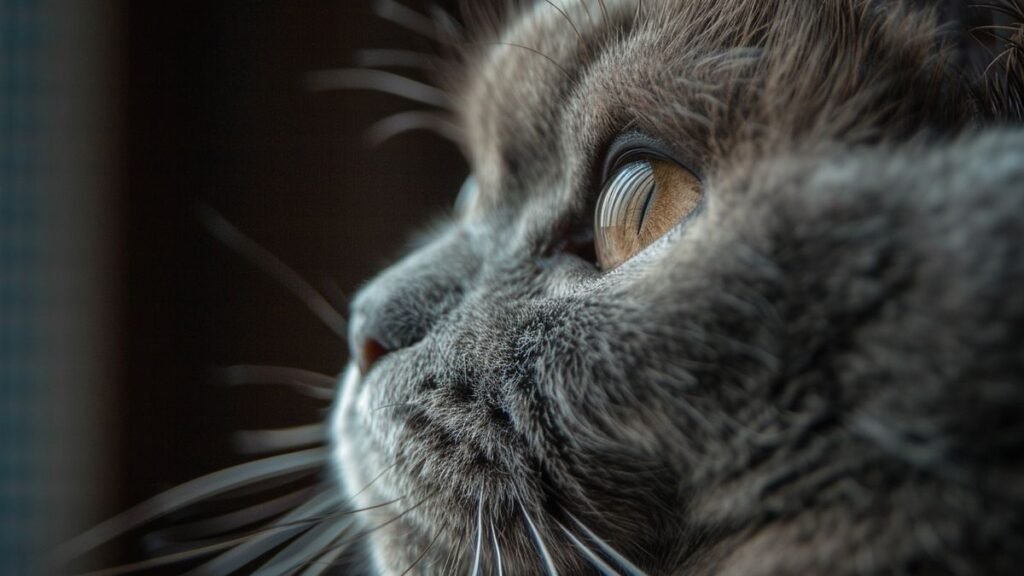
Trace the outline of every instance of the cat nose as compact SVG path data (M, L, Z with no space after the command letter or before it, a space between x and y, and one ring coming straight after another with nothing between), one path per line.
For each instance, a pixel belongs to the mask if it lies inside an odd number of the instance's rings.
M371 335L365 314L357 312L352 318L350 325L349 337L353 355L361 376L365 375L378 360L393 351L387 347L378 339Z

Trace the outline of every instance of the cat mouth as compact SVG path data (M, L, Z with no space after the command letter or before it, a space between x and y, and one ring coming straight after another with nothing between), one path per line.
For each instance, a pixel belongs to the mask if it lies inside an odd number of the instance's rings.
M511 438L517 435L508 413L491 405L470 409L449 407L440 402L419 399L395 401L393 396L384 397L378 390L392 385L387 376L371 373L367 378L354 364L347 367L341 379L341 394L333 411L332 438L335 469L350 495L365 490L376 474L374 468L395 468L374 484L372 492L380 492L383 485L401 483L394 478L397 474L417 468L436 470L444 474L416 474L428 490L450 489L449 484L475 484L492 483L498 477L505 477L510 472L506 468L518 468L525 459L517 457L518 450L508 450ZM478 491L483 489L483 485L473 488Z
M538 574L541 566L567 568L569 573L588 573L579 562L601 549L617 563L641 573L576 517L577 507L563 500L558 481L531 447L522 428L525 416L512 404L494 414L492 402L501 399L484 394L485 386L477 386L473 410L444 391L458 388L462 381L438 381L426 394L415 380L404 381L406 363L377 366L365 377L351 364L341 379L341 389L332 419L333 468L366 536L364 551L385 574L400 574L409 566L430 555L433 561L444 561L448 556L459 557L464 569L476 564L495 565L514 558L522 562L517 573Z

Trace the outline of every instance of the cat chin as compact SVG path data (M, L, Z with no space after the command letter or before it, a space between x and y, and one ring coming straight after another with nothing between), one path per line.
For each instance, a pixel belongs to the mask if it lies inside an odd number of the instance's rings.
M359 437L360 423L365 421L366 416L365 395L360 395L359 391L363 389L360 373L355 363L349 363L339 379L339 394L333 407L330 422L331 468L336 480L337 488L352 509L361 509L372 506L372 490L363 489L371 480L365 477L363 467L358 465L362 451L356 442ZM368 541L371 554L367 560L373 565L372 574L386 574L378 554L372 552L380 547L371 545L380 535L370 535Z
M369 574L380 576L398 576L407 572L416 554L407 550L408 545L425 546L423 542L409 534L410 526L403 521L395 522L397 511L382 503L395 499L386 487L385 472L375 469L374 454L368 453L364 440L369 432L366 427L372 412L368 404L370 395L363 392L367 389L356 363L347 366L339 379L339 392L330 418L331 468L336 480L337 488L348 508L364 511L354 515L366 537L356 554Z
M367 424L370 420L369 395L361 392L367 390L356 364L348 365L340 377L338 399L332 409L330 430L331 454L331 467L337 481L338 489L347 500L351 508L360 509L368 507L378 507L382 501L390 499L386 489L387 481L376 468L384 469L375 462L376 454L368 453L365 440L368 433ZM377 471L376 477L370 474Z
M343 372L339 380L339 392L338 399L332 409L330 429L330 439L332 447L332 469L339 483L339 489L351 496L355 488L359 483L355 477L358 473L357 468L345 464L354 460L356 447L352 443L353 435L347 432L352 428L360 380L359 370L354 363L350 363Z

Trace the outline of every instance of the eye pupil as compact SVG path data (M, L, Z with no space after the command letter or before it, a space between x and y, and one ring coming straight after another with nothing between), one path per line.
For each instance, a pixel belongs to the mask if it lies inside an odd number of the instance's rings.
M670 161L656 159L632 161L619 167L603 188L595 212L595 248L600 266L606 270L616 267L632 257L659 238L693 212L700 200L701 192L699 180L691 172Z
M650 189L647 193L643 195L644 199L637 225L636 234L640 235L643 229L643 224L646 220L654 198L658 188L652 179Z

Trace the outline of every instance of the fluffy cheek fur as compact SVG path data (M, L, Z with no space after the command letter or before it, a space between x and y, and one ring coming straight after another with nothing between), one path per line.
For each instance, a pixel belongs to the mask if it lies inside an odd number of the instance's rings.
M934 521L1008 527L1015 512L989 508L987 497L945 478L960 465L945 459L938 446L977 452L963 425L979 414L945 412L943 399L969 395L980 413L1021 405L987 405L1007 391L984 377L967 389L962 376L976 371L976 359L996 370L1019 370L1019 343L1009 347L989 327L999 316L1019 326L1024 310L1019 298L983 303L981 297L1024 271L1006 252L1022 201L1000 192L1024 174L1016 153L1022 139L1007 135L935 151L784 160L753 167L733 184L748 189L745 203L711 205L702 220L606 277L523 259L513 266L480 264L455 302L448 291L416 290L419 305L448 307L429 335L382 359L363 380L349 372L335 422L338 465L359 507L381 506L367 513L377 567L398 574L422 557L425 566L474 564L477 530L487 536L480 558L518 573L539 573L542 564L528 516L557 566L570 573L584 569L580 554L563 527L577 520L650 573L730 570L740 575L840 569L835 554L865 554L876 566L924 561L913 530ZM411 304L400 295L417 277L409 269L429 270L456 256L438 247L466 237L456 227L363 293L391 295L396 310ZM988 546L964 533L949 532L946 552L969 556ZM906 178L910 165L933 174L958 174L950 183ZM822 524L838 527L807 540L808 531ZM933 432L926 440L905 436L924 426ZM804 549L806 554L774 554L775 548ZM964 328L962 334L939 329L945 323Z

